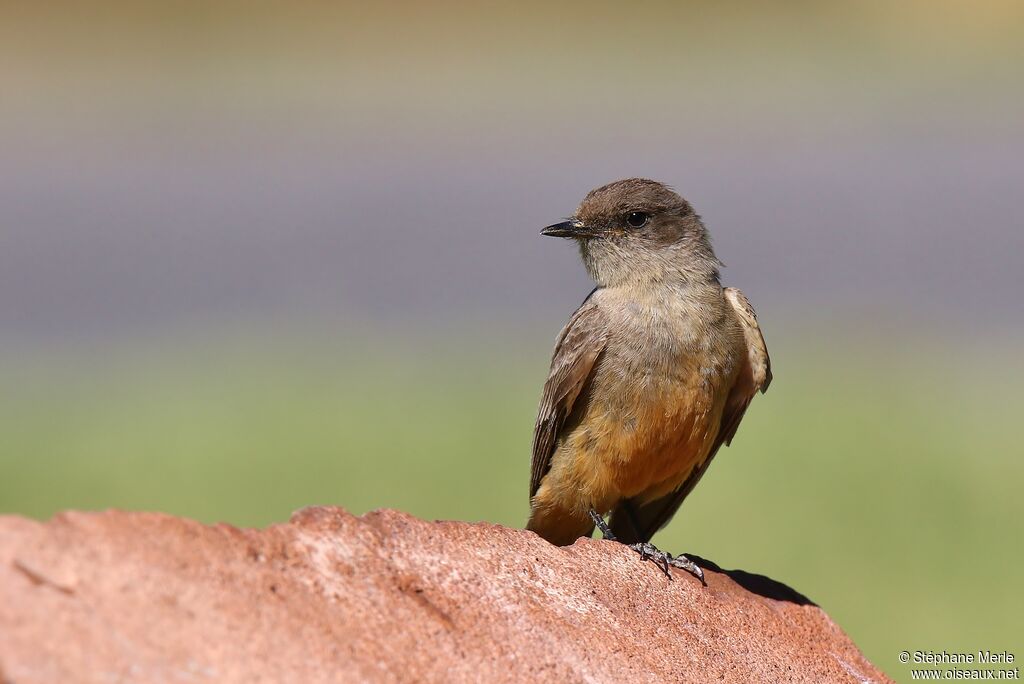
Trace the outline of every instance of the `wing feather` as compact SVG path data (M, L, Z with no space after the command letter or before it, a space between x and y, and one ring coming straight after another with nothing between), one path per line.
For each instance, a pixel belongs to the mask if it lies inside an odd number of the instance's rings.
M530 496L535 496L543 478L550 469L559 434L607 342L607 326L603 315L590 294L571 318L558 337L548 377L544 387L534 433L531 473Z

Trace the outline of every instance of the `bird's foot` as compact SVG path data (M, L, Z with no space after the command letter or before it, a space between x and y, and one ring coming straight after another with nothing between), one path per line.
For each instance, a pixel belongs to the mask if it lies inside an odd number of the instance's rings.
M703 570L691 560L684 555L674 556L670 553L662 551L649 542L638 542L627 546L639 554L642 560L650 560L663 570L669 579L673 578L669 567L675 567L686 571L693 575L706 586ZM618 541L616 536L601 516L595 510L590 510L589 514L595 525L601 532L605 540Z
M668 552L662 551L649 542L639 542L628 546L638 553L642 560L650 560L663 570L669 579L673 579L669 567L675 567L687 571L699 580L702 584L706 586L703 570L691 560L684 555L675 556Z

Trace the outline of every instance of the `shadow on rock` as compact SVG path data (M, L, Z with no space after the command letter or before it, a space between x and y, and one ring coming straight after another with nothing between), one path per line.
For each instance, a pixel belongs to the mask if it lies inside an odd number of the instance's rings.
M792 602L798 605L818 606L807 597L788 586L766 576L735 569L730 570L724 569L713 562L696 555L689 553L685 555L693 561L704 570L726 575L743 588L758 595L775 600Z

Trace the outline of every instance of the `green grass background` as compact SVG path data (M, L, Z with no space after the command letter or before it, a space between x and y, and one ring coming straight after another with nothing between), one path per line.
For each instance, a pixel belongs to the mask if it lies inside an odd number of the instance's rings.
M247 336L134 345L131 352L39 353L0 365L0 506L0 510L44 518L61 509L142 508L252 527L282 521L295 509L311 504L338 504L356 513L389 506L427 518L485 520L518 527L524 524L532 421L550 350L548 334L508 336L492 333L466 336L458 346L443 336L400 334L374 336L320 335L315 342ZM733 446L723 452L675 521L655 540L667 549L697 553L726 567L764 573L790 584L823 606L879 666L898 678L908 673L896 660L899 650L1017 648L1024 630L1021 595L1024 460L1019 440L1021 367L1007 336L999 349L916 339L875 341L809 332L789 341L771 339L777 379L768 394L755 400Z

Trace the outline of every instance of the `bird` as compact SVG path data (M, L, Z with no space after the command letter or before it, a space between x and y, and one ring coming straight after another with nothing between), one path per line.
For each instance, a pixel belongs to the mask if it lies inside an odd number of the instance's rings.
M754 395L766 391L772 379L770 358L752 305L739 289L721 286L721 263L713 252L707 228L690 203L662 182L630 177L589 191L571 217L542 229L542 235L576 240L584 266L596 285L558 335L535 424L532 451L528 529L555 545L565 546L600 529L605 538L626 544L644 559L652 560L671 578L670 566L686 570L704 582L703 572L689 557L662 552L649 541L671 519L705 473L721 446L730 444Z

